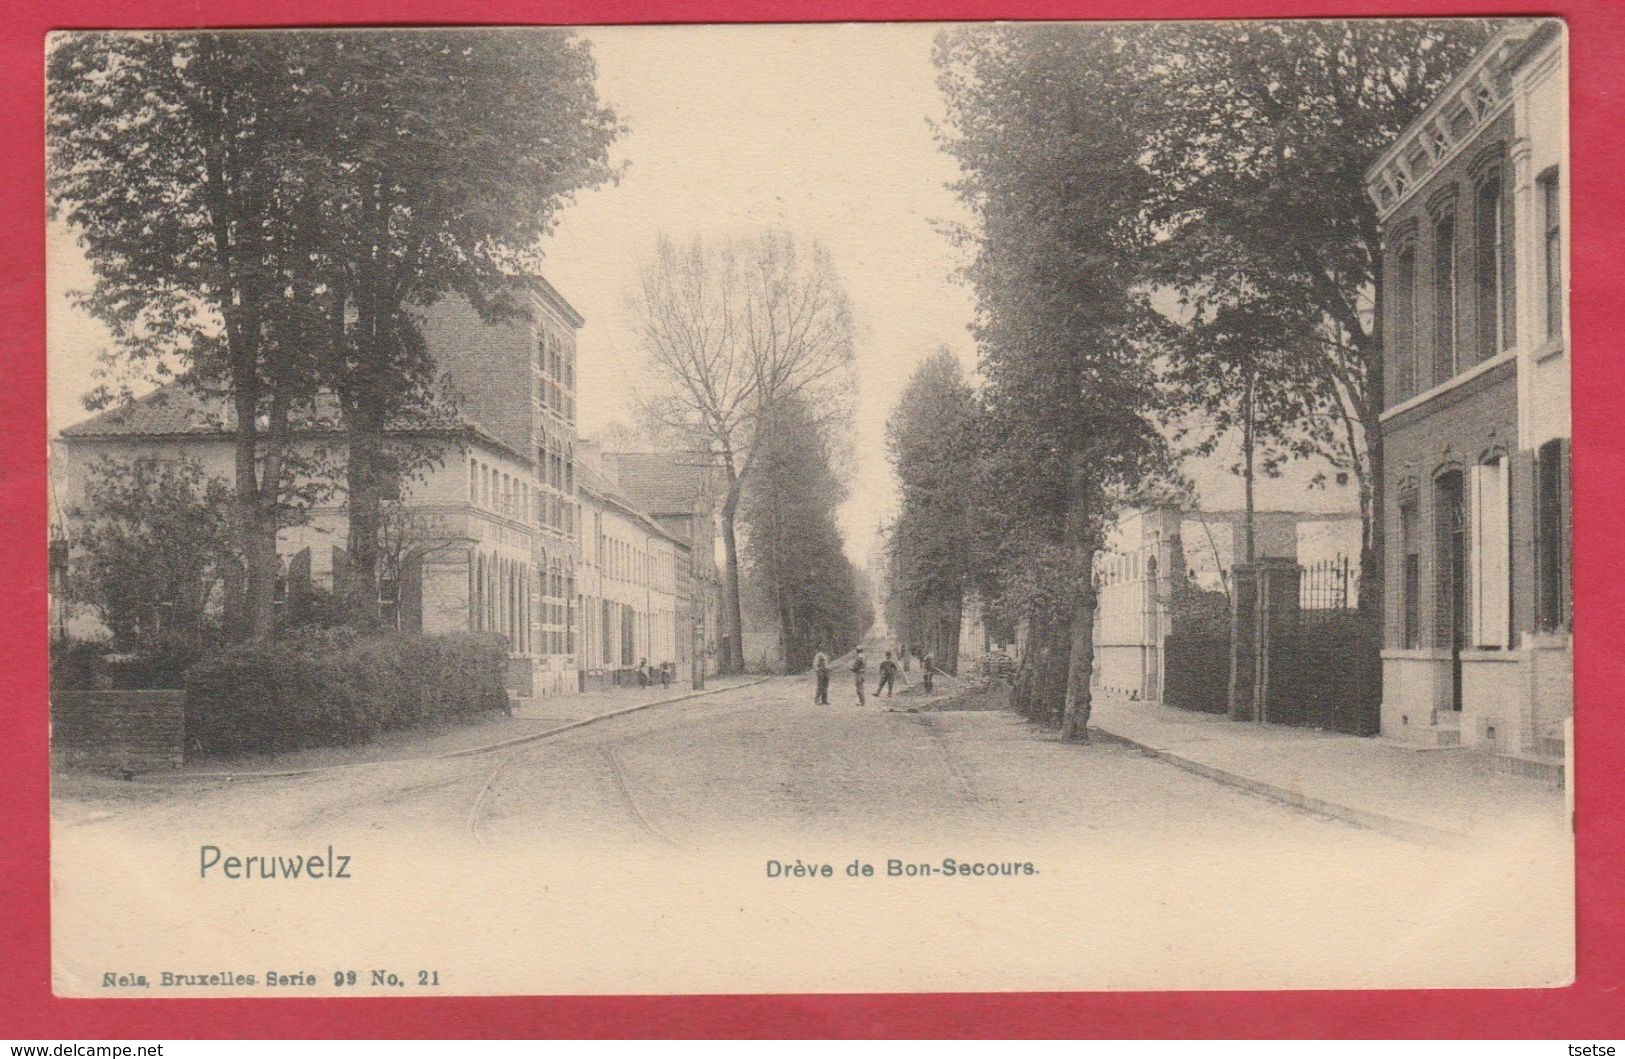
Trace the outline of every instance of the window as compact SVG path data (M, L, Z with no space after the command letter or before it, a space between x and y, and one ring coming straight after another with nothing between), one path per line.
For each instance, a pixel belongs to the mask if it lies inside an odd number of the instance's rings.
M1448 215L1438 218L1433 230L1434 359L1434 383L1443 383L1455 375L1458 369L1457 360L1456 281L1455 258L1456 247L1454 218Z
M1396 403L1415 394L1421 389L1418 369L1415 324L1415 266L1416 252L1414 242L1403 246L1396 257L1392 287L1394 303L1393 336Z
M1507 212L1499 173L1491 173L1479 182L1475 196L1474 273L1477 332L1477 358L1488 359L1510 344L1513 330L1511 314L1513 302L1506 283L1510 270L1509 252L1511 243Z
M1558 170L1554 167L1539 178L1539 197L1543 228L1543 270L1545 334L1548 339L1561 338L1563 324L1563 279L1561 233L1561 208Z
M1417 521L1418 515L1416 500L1414 494L1401 502L1400 511L1402 546L1403 582L1403 647L1414 649L1421 647L1420 600L1420 545Z
M1509 515L1505 457L1495 456L1473 468L1471 484L1472 642L1480 648L1504 648L1509 646L1510 556Z
M1536 628L1545 631L1557 631L1570 627L1571 588L1570 567L1570 491L1568 442L1564 439L1554 439L1539 447L1535 467L1536 517L1535 536L1536 586Z
M479 479L477 462L471 459L469 465L469 499L470 503L478 503L478 483Z

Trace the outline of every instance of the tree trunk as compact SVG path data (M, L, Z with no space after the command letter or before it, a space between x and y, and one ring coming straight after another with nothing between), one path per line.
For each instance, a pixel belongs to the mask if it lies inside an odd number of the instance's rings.
M1032 687L1031 718L1047 728L1054 728L1062 718L1069 675L1067 628L1060 614L1046 613L1042 626L1043 634L1036 653Z
M233 395L237 421L234 456L235 490L243 568L243 597L240 633L249 640L265 640L273 634L275 619L274 609L277 521L274 501L269 507L263 502L259 466L258 385L247 380L252 374L252 366L239 371Z
M1087 724L1091 711L1091 685L1093 661L1093 636L1096 595L1092 578L1092 567L1097 545L1093 528L1088 493L1090 486L1088 472L1079 461L1075 464L1072 475L1066 529L1066 550L1084 572L1085 583L1073 591L1068 624L1067 676L1061 727L1061 738L1068 741L1087 741Z
M1255 492L1255 479L1254 458L1255 454L1254 393L1256 382L1256 374L1249 370L1244 398L1243 432L1245 505L1244 522L1245 561L1249 564L1256 562Z
M346 475L348 527L347 552L342 590L348 622L359 628L370 628L378 623L377 609L382 497L380 459L383 424L374 403L363 395L346 409L347 456Z
M736 533L736 520L739 495L738 480L731 464L725 465L728 481L728 494L721 511L721 525L724 547L725 566L724 575L724 610L725 632L729 641L727 654L722 663L722 672L737 673L744 671L742 635L742 616L738 549Z

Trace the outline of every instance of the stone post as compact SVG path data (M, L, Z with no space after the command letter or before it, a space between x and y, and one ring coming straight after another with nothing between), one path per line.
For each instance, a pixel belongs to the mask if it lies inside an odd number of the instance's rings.
M1295 559L1279 557L1263 558L1256 565L1256 601L1257 619L1255 641L1257 676L1254 686L1254 717L1267 723L1280 721L1291 713L1292 705L1279 700L1287 681L1279 679L1293 663L1288 651L1289 634L1297 627L1301 571Z
M1230 627L1230 672L1228 702L1228 713L1232 720L1246 721L1255 719L1255 685L1257 674L1257 569L1255 564L1236 563L1230 571L1231 622Z

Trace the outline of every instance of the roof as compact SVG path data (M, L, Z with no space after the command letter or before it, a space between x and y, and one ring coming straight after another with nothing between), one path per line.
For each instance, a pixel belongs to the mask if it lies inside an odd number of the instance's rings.
M63 440L91 440L227 436L236 429L236 412L223 392L203 392L183 381L173 381L143 396L111 408L59 431ZM521 459L533 458L502 442L494 433L465 415L439 427L416 428L402 433L465 433ZM298 432L305 435L338 431L339 416L335 401L325 394L318 398L316 417Z
M1510 101L1506 84L1495 75L1505 70L1508 61L1538 28L1532 20L1516 20L1501 28L1447 84L1437 92L1422 111L1369 166L1365 174L1366 191L1384 219L1415 194L1458 153L1467 146ZM1467 118L1464 131L1455 129L1451 114ZM1422 170L1412 173L1407 157L1421 158Z
M685 452L663 453L621 453L604 453L604 460L615 469L620 492L642 510L657 515L693 515L712 492L710 465L704 454Z
M598 498L608 506L614 506L625 516L637 522L647 531L670 541L685 550L691 548L690 543L662 526L616 489L615 484L588 461L582 461L577 464L576 475L577 488Z
M235 428L235 414L229 403L221 396L206 395L180 382L172 382L147 395L112 408L60 431L62 437L69 438L144 437L227 433Z
M549 281L539 274L532 274L528 278L532 290L545 302L549 304L563 316L572 326L579 328L584 325L585 319L558 291Z

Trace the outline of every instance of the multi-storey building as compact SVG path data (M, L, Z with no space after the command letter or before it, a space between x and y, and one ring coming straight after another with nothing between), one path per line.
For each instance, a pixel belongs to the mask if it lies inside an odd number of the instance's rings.
M584 320L546 281L536 276L520 288L522 313L501 322L486 322L461 299L444 299L424 315L423 330L430 351L449 382L458 410L453 422L413 434L434 457L399 487L386 519L378 613L385 624L424 633L496 632L510 644L509 685L520 698L577 690L575 583L580 518L575 493L575 332ZM53 451L52 474L56 505L65 514L73 510L91 465L98 457L196 459L212 475L229 479L233 463L230 403L174 384L63 431ZM279 535L278 609L291 614L315 590L332 587L334 570L341 568L348 529L340 495ZM312 448L335 440L306 431L296 444ZM73 520L64 516L57 527L71 552Z
M431 634L464 631L496 633L509 643L509 689L518 698L566 693L628 680L639 664L670 665L679 680L691 676L691 659L708 657L707 623L717 595L709 494L703 469L680 457L625 455L608 468L584 464L576 431L576 332L584 320L547 281L535 276L521 287L523 313L488 322L461 299L446 299L424 314L424 340L448 384L456 418L434 429L411 432L432 456L396 493L386 515L379 583L379 619L388 626ZM73 511L91 464L99 457L197 459L211 476L230 479L233 458L230 404L175 384L63 431L52 459L53 488L59 510ZM340 495L279 535L278 610L291 620L333 582L342 567L348 527ZM61 579L72 544L72 519L57 519L52 565ZM621 490L618 471L624 469L633 489L661 510L648 515ZM306 430L297 444L312 450L337 438ZM64 637L72 631L66 611L53 605L53 629ZM697 636L692 614L703 615Z
M705 674L716 674L722 653L724 631L720 567L716 556L717 542L716 520L721 498L719 477L709 456L702 452L615 452L602 455L606 472L612 471L616 488L631 504L686 547L677 553L677 628L685 632L677 637L675 658L683 671L691 673L691 662L698 658Z
M537 696L578 690L576 579L580 519L575 487L576 401L576 331L585 321L545 279L534 276L527 285L528 312L516 320L488 323L461 300L442 301L424 321L425 340L452 386L455 403L466 420L479 424L518 457L512 463L488 462L472 451L466 454L469 502L481 516L469 523L474 532L469 571L471 628L501 631L510 624L521 630L513 645L532 675ZM504 601L522 611L517 618L504 617Z
M1523 758L1556 758L1572 706L1569 528L1569 355L1566 286L1567 181L1566 44L1561 22L1524 20L1502 30L1376 161L1366 178L1383 230L1384 411L1386 606L1382 732L1390 737L1442 745L1464 744Z
M656 672L669 668L671 679L689 678L687 640L680 574L689 564L689 546L621 495L614 480L588 457L578 466L577 487L582 512L579 575L579 658L583 689L628 682L645 663Z

